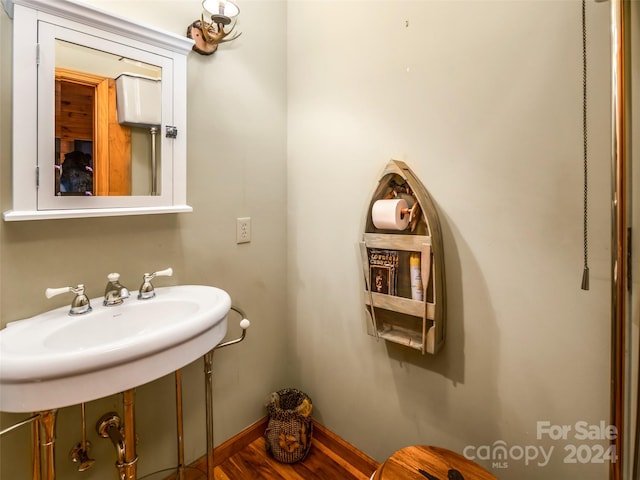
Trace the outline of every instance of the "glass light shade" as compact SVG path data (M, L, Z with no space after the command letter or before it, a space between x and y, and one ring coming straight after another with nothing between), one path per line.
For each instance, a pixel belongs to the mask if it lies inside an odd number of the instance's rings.
M238 6L234 3L228 0L203 0L202 5L203 9L213 16L222 16L232 18L239 14L239 10Z

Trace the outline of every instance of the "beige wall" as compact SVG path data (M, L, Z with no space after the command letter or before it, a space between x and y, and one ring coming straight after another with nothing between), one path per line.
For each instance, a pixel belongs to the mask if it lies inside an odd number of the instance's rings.
M538 420L556 424L595 423L609 420L609 169L609 68L608 3L588 2L589 59L590 245L591 291L582 292L582 81L581 4L576 1L436 1L378 2L292 1L288 10L288 171L289 291L296 377L316 403L320 421L379 460L408 444L436 444L461 452L468 446L492 445L501 440L511 446L556 448L546 468L510 458L507 468L493 470L500 479L544 478L601 480L607 473L606 464L564 464L567 444L582 444L571 433L566 441L551 442L535 438ZM357 254L367 204L383 168L390 157L406 161L427 187L439 208L445 242L448 306L447 340L443 351L433 358L366 336L362 300L363 280Z
M234 43L226 45L212 57L188 56L188 202L195 210L190 214L74 220L0 223L0 301L1 324L66 304L71 298L44 299L44 288L85 282L90 296L102 296L108 272L120 271L123 284L137 290L143 272L173 266L174 277L157 279L156 285L195 283L219 286L229 292L235 304L246 310L253 323L245 343L214 354L215 443L220 443L264 415L263 398L273 390L292 384L287 370L286 279L286 141L285 29L274 29L266 42L261 34L266 25L285 25L286 12L284 2L249 2L238 25L244 34ZM140 476L176 464L173 384L171 377L137 388L137 425L140 438ZM201 16L201 0L154 2L152 10L149 2L91 2L133 18L153 23L183 36L188 25ZM191 462L205 453L204 404L202 365L200 360L184 370L186 458ZM95 420L111 409L121 410L118 396L87 404L89 435L97 465L81 476L86 479L115 478L115 449L94 433ZM29 475L29 428L2 437L0 478L23 479ZM1 103L1 134L2 211L10 209L10 136L6 132L10 127L8 71L10 57L2 48ZM58 478L75 478L74 465L68 459L68 452L80 438L80 407L61 409L58 426L57 459ZM249 244L235 245L236 217L251 216L254 240ZM0 39L10 38L10 22L1 11ZM238 316L230 316L229 338L239 335ZM23 415L2 415L3 427L21 419Z
M92 295L101 295L106 273L119 270L126 285L135 287L142 272L171 265L177 274L163 283L207 283L225 288L254 321L245 344L216 353L215 396L216 444L263 416L262 397L279 387L295 385L312 395L317 419L379 461L408 444L434 444L460 451L504 440L508 446L555 448L547 468L510 459L508 468L494 470L499 479L578 478L598 480L606 477L606 464L564 464L567 445L601 443L536 439L536 422L547 420L555 424L596 423L609 418L609 127L608 4L587 2L589 29L590 268L591 291L579 290L582 267L582 83L580 1L259 1L239 0L242 37L210 57L189 56L189 198L194 214L0 224L0 312L2 324L65 303L65 299L45 300L41 294L46 287L85 282ZM381 170L391 157L407 161L438 204L445 240L449 324L445 349L433 358L367 336L361 300L363 284L357 249L366 207ZM141 475L175 463L172 379L168 377L137 389ZM182 34L199 15L200 1L141 1L91 0L93 4ZM185 368L187 461L204 453L201 363ZM0 173L2 210L9 209L9 92L6 47L0 52ZM94 434L91 425L101 414L120 405L113 396L86 406L97 466L82 476L95 480L113 473L114 449ZM3 437L1 478L27 478L29 463L29 429ZM78 406L61 410L58 445L59 478L75 478L66 452L80 439ZM253 243L235 245L235 217L252 216ZM1 14L0 37L4 46L11 23ZM3 427L22 417L4 414Z

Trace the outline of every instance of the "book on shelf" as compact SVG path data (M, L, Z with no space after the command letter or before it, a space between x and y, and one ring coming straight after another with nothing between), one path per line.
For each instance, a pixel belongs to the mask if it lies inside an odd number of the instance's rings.
M393 295L397 295L397 280L398 258L398 251L394 250L380 249L369 249L370 283L372 292Z

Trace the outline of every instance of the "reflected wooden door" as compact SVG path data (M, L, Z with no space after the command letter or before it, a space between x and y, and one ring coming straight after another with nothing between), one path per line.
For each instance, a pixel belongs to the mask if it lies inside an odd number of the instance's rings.
M64 156L77 148L77 141L93 141L92 163L93 173L93 194L106 196L131 195L131 132L129 127L120 125L117 118L115 80L72 70L56 68L56 122L56 137L59 141L59 156L56 160L57 165L64 164Z

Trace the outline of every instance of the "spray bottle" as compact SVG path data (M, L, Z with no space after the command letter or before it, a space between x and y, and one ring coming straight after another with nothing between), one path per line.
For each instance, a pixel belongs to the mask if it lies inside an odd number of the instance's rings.
M420 253L414 252L410 254L409 265L410 263L410 269L411 291L413 300L423 301L423 285L421 277L421 262Z

